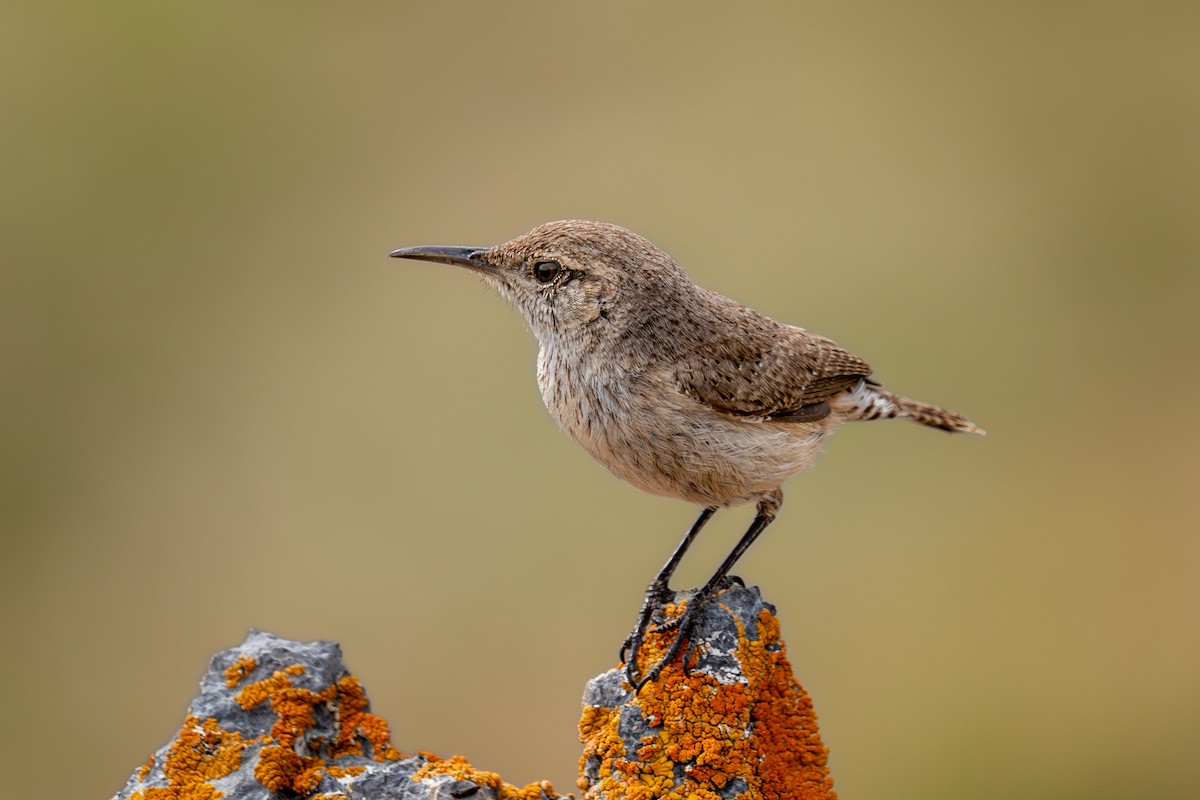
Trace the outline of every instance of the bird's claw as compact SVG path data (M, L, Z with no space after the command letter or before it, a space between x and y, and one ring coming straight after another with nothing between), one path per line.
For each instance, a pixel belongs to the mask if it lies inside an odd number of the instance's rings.
M693 644L690 640L691 629L699 613L709 598L702 594L698 594L688 600L683 611L678 615L661 623L654 628L653 633L658 634L675 631L675 635L666 651L639 679L638 674L638 655L649 627L651 614L643 613L638 625L621 648L625 669L625 676L634 693L638 694L645 685L656 679L667 665L673 662L686 642L688 646L683 667L686 674ZM625 659L627 653L630 657Z
M619 652L619 661L626 663L626 673L633 684L631 664L635 661L651 622L657 622L671 593L668 587L664 583L654 582L647 589L639 615L639 620L637 624L621 645Z

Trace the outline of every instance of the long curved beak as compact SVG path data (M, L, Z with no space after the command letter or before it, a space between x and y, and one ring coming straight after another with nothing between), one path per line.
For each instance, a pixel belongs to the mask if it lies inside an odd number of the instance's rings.
M479 272L495 272L495 266L484 260L483 255L488 248L448 246L417 246L397 249L389 253L389 257L426 261L447 264L464 267Z

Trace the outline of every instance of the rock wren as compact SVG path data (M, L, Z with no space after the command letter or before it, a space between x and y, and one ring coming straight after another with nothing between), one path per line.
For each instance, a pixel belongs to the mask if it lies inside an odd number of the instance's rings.
M544 403L563 431L612 473L642 490L699 504L704 509L649 587L638 624L620 653L631 685L638 689L676 656L696 607L722 588L732 567L780 510L783 482L812 465L826 435L843 422L899 417L951 432L985 433L959 414L891 393L871 379L868 363L826 338L773 319L693 283L678 264L647 239L613 224L572 220L547 223L496 247L423 246L397 249L390 256L468 267L519 309L540 344L536 375ZM670 626L679 629L670 651L639 678L638 651L654 614L670 595L669 580L695 536L718 508L755 502L758 515L731 553Z

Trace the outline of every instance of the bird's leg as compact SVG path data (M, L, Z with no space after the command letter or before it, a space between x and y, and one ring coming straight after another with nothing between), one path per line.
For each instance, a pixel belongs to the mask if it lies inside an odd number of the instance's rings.
M750 527L738 542L722 564L700 591L698 596L706 599L713 595L721 586L727 578L729 572L762 532L775 518L774 508L765 513L760 504L760 509Z
M637 625L622 645L619 656L620 660L626 663L626 675L631 685L639 685L635 677L637 669L637 656L655 611L663 604L670 593L669 582L674 572L699 532L715 512L717 507L705 507L647 589Z
M641 681L635 681L627 663L626 673L636 693L647 683L655 679L666 665L676 657L690 634L690 630L700 611L725 582L729 572L764 530L774 519L781 497L761 502L758 507L758 513L750 526L708 582L688 601L682 614L655 629L659 632L675 629L677 634L666 652L647 672Z

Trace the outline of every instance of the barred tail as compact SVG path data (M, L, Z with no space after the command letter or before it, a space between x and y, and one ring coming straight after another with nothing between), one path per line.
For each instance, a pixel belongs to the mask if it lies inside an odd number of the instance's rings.
M985 431L960 414L929 404L914 400L892 393L869 381L864 380L830 402L848 420L868 420L894 418L909 419L924 425L952 432L963 432L986 435Z

